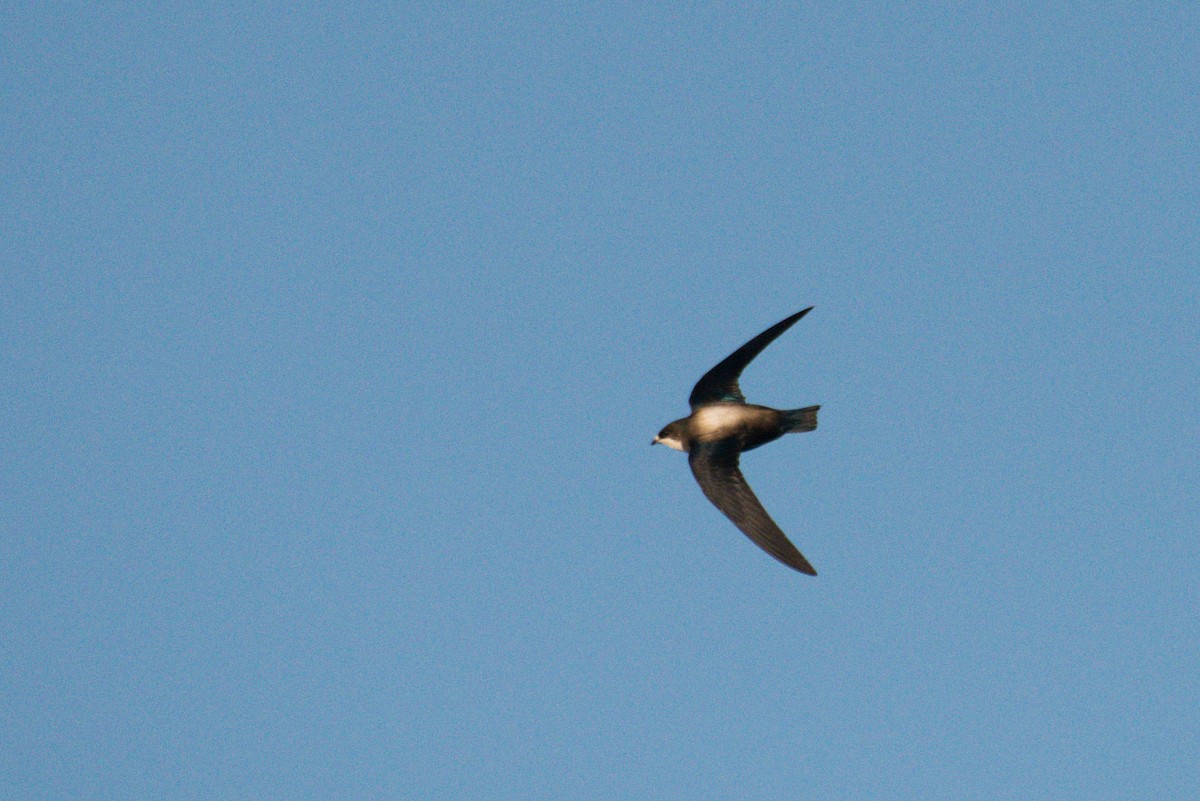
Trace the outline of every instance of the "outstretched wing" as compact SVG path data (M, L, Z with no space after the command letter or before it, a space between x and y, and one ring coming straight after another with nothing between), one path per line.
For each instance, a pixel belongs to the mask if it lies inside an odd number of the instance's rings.
M696 384L689 398L689 403L693 409L699 405L721 401L726 402L745 403L745 399L740 390L738 379L745 367L768 345L814 307L809 307L772 326L749 341L706 373Z
M697 445L689 452L689 464L696 479L707 498L759 547L784 564L802 573L816 576L816 571L769 516L745 480L738 466L738 452L734 446L717 443Z

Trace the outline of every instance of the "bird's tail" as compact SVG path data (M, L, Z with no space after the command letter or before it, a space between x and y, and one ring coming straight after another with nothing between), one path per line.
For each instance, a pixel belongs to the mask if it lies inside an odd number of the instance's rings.
M785 411L787 428L785 433L798 433L812 431L817 428L817 412L820 406L816 405L799 409Z

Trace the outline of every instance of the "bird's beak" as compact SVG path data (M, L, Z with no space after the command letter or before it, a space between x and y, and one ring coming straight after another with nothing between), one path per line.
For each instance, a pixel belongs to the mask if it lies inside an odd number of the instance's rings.
M652 441L650 444L653 446L654 444L658 444L660 440L659 441L659 437L656 436Z

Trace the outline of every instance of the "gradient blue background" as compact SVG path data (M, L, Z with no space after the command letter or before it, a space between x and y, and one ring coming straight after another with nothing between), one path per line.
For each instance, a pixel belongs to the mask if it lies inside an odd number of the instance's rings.
M1200 797L1200 413L1200 11L1192 4L928 4L423 4L224 5L7 3L2 13L3 231L0 332L0 790L11 799L1133 799ZM754 363L741 382L751 400L778 406L823 405L820 430L748 454L742 465L764 503L822 574L808 579L769 560L703 499L680 454L647 445L708 367L765 326L812 303L817 308Z

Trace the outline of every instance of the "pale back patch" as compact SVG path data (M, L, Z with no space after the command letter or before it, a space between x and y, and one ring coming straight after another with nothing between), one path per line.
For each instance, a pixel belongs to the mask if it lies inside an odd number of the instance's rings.
M692 426L693 430L698 437L706 439L719 439L736 433L754 414L747 406L738 404L717 404L700 408L694 412Z

